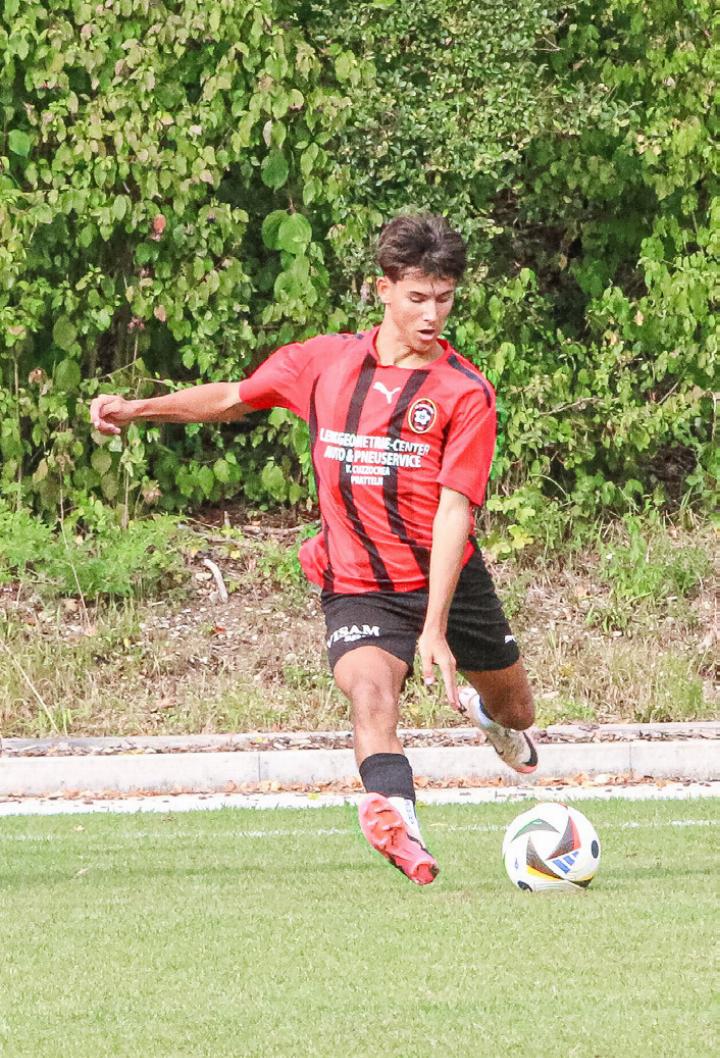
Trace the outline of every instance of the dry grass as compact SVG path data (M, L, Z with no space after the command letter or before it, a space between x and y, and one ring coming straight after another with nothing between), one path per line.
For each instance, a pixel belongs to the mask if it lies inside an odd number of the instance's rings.
M173 733L287 729L347 728L348 706L332 685L324 657L324 628L318 598L302 582L287 529L249 536L233 533L226 542L216 533L200 554L212 553L232 594L227 604L220 604L212 577L197 557L191 564L191 586L184 598L100 606L86 615L73 598L48 606L16 586L0 594L0 729L1 735ZM670 571L692 551L695 564L683 595L661 590L643 595L648 570L635 585L631 551L623 552L622 537L553 559L540 556L496 565L493 572L522 647L536 693L539 722L630 720L706 719L720 716L720 703L710 664L716 644L714 541L709 529L697 529L656 539L657 551L649 547L645 564L662 561ZM403 723L414 726L457 725L458 717L444 704L439 687L427 692L419 681L411 681L403 706ZM607 553L614 547L615 580L608 576Z

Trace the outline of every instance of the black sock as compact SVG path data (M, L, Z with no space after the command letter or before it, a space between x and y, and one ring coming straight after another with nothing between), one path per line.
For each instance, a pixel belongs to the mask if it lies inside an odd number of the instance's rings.
M415 794L412 768L406 756L401 753L376 753L366 758L359 767L360 775L366 792L378 792L388 797L400 797L411 800L415 804Z

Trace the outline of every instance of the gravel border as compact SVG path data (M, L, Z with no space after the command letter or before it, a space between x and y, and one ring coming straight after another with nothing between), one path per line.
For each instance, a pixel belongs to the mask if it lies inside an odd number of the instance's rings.
M133 754L169 754L173 753L283 751L309 749L352 749L352 735L350 731L320 731L316 732L255 732L239 734L213 734L161 736L16 738L0 739L0 758ZM534 736L538 744L552 744L641 741L658 741L698 739L720 740L720 721L699 721L695 722L604 724L561 724L535 730ZM415 728L400 729L399 734L405 747L481 745L485 739L475 726L437 729Z

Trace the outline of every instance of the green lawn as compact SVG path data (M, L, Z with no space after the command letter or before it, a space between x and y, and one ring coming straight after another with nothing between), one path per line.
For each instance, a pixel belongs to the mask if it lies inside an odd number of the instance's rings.
M4 1058L386 1058L514 1058L551 1055L563 1058L709 1058L720 1053L713 989L717 983L720 802L705 800L673 803L587 802L579 806L594 821L603 842L602 870L588 892L563 896L526 895L511 888L500 861L502 826L528 805L427 807L421 812L425 835L444 869L434 886L418 890L364 845L351 808L264 812L237 810L170 816L77 816L0 819L0 1055Z

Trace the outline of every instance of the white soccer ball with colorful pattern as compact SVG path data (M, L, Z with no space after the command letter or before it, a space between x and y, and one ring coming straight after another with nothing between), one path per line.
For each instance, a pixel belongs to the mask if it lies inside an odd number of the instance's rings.
M539 804L515 818L506 830L502 850L505 867L512 882L525 891L570 891L586 888L598 870L601 852L599 838L592 824L579 810L560 803L549 802Z

